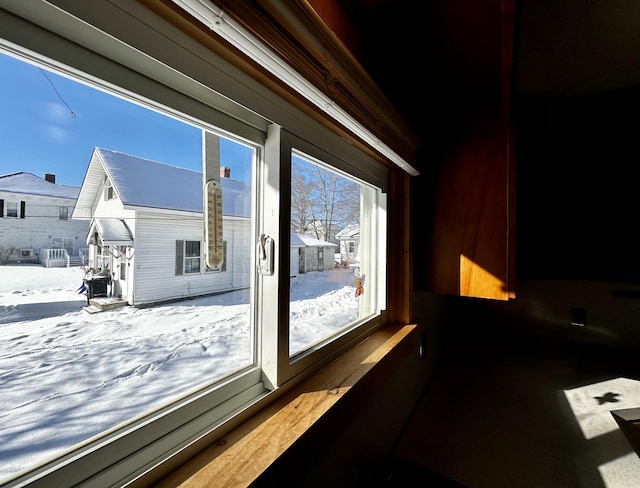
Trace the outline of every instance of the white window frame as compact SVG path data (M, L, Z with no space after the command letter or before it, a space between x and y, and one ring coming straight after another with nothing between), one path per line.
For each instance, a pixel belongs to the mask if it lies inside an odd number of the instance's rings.
M115 193L114 188L111 182L108 178L105 178L104 195L104 200L107 201L117 198Z
M68 220L69 214L69 207L65 206L59 206L58 209L59 210L58 215L58 219L60 220L64 220L64 221Z
M288 341L290 238L290 176L292 151L299 151L386 192L388 169L317 121L292 106L222 58L160 19L137 2L117 0L26 2L22 0L5 0L0 7L0 23L3 27L0 48L65 75L77 77L101 90L112 90L173 117L229 134L259 149L253 205L257 210L255 236L265 234L276 238L274 273L251 278L256 298L253 313L258 323L256 365L198 390L161 409L146 414L91 440L59 457L9 481L6 486L69 486L82 483L88 486L125 485L139 479L160 466L165 473L172 460L194 453L244 420L276 396L332 360L384 323L385 285L386 200L383 192L378 200L365 202L378 209L371 217L370 228L380 233L380 246L367 251L380 264L372 280L380 286L369 286L368 299L376 300L380 312L359 322L337 338L290 359ZM295 135L282 127L296 129Z
M202 241L198 240L184 240L183 251L183 275L200 274L202 271ZM187 248L190 243L195 243L198 242L198 255L190 256L187 255ZM192 264L188 266L188 262L193 263L197 262L197 267L193 267L194 265ZM188 271L188 267L192 270Z

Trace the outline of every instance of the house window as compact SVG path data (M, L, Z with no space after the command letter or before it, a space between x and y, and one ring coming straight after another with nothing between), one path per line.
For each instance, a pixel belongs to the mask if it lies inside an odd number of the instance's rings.
M176 240L176 250L175 273L177 275L195 274L201 271L201 241L194 241Z
M186 274L199 273L201 268L200 263L201 256L200 255L200 241L185 241L184 246L184 273Z
M355 242L351 241L349 241L348 244L348 251L351 255L352 254L355 252Z
M59 217L58 215L59 220L68 220L68 213L69 215L68 207L66 206L59 206Z
M178 310L132 310L129 323L123 322L128 310L117 311L117 326L109 329L78 327L78 332L93 334L87 344L73 343L74 348L116 344L113 358L99 354L94 369L74 357L60 367L79 365L74 375L64 375L63 390L81 392L92 401L65 406L56 421L63 421L73 409L71 425L82 434L65 436L66 428L61 423L51 436L54 413L43 406L40 431L35 426L37 416L30 417L28 451L45 453L34 462L45 466L16 466L17 484L39 481L41 485L74 486L86 483L124 486L160 461L167 462L196 439L213 438L251 409L247 408L356 343L385 322L386 191L388 168L285 100L259 84L200 43L180 34L179 43L158 27L166 24L140 3L94 0L88 11L75 2L12 2L0 8L0 18L10 9L20 22L6 22L7 49L15 55L23 45L29 61L71 79L79 76L83 85L99 86L101 92L168 116L201 133L216 133L215 143L204 149L196 136L198 155L214 153L195 163L230 165L230 178L221 178L226 272L202 273L205 247L202 207L183 205L189 196L201 197L201 184L185 187L176 179L165 196L153 191L154 175L130 168L110 178L84 181L82 191L92 189L96 208L111 216L118 185L128 172L143 176L145 185L121 213L138 211L127 291L139 299L142 285L146 283L150 300L169 289L174 300L214 296L193 314L197 299ZM365 293L356 297L353 272L348 268L335 273L315 268L291 280L291 231L312 232L319 248L332 248L335 234L355 220L361 225L361 274L366 280ZM138 204L141 194L171 198L170 219L159 219L161 205L151 208ZM109 246L98 247L95 267L107 267L111 257ZM85 389L92 377L106 371L108 376L94 389ZM101 27L87 30L84 16L100 17ZM123 412L128 417L97 423L110 414ZM261 237L269 237L273 247L260 248ZM121 33L136 32L128 47ZM157 140L153 144L165 148L173 141ZM62 237L54 243L66 249L69 243ZM95 415L95 406L105 404L100 415ZM55 390L42 383L38 391ZM119 404L108 392L121 395ZM134 136L126 132L123 145ZM45 397L61 398L58 391ZM188 179L197 168L189 168Z
M104 200L111 200L115 198L115 192L112 184L108 177L105 181L104 194Z
M18 216L18 206L16 202L7 202L7 207L6 216L9 217L13 217L17 218Z

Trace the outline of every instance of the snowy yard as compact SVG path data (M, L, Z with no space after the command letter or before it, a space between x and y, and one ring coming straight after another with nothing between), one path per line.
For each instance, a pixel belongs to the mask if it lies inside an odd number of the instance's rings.
M95 314L85 313L86 297L76 293L85 273L77 268L46 268L38 266L0 266L0 483L7 477L47 459L80 442L187 393L199 385L250 364L249 291L241 291L146 308L126 307ZM358 315L358 300L354 296L353 271L345 269L302 274L291 290L291 348L296 350L355 320Z

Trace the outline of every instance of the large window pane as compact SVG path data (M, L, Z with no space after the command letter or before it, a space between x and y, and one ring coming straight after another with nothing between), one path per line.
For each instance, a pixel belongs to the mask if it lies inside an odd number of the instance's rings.
M296 153L292 156L291 187L291 224L292 238L290 278L289 352L291 357L324 341L374 313L376 302L368 297L365 291L369 283L374 282L377 256L371 245L371 221L376 208L375 189L302 154ZM370 203L364 207L363 202Z
M38 175L56 169L56 184L78 188L80 204L66 222L56 200L37 194L40 211L16 223L11 238L21 240L23 228L28 243L12 242L17 248L66 249L70 256L79 248L87 248L91 261L71 268L48 268L44 266L0 266L0 346L5 353L0 356L0 482L115 428L221 381L256 363L251 305L254 240L252 193L257 147L226 132L218 137L215 158L220 164L225 265L216 273L205 273L202 202L203 164L202 131L217 133L218 129L172 113L148 108L117 95L0 53L0 96L8 112L22 115L0 121L4 137L0 157L19 166L4 169L9 173L24 171ZM119 308L90 309L82 287L90 277L110 276L107 302L121 301ZM66 237L66 226L72 221L85 221L86 227L82 234ZM176 274L176 242L181 241L183 272ZM56 166L31 167L35 160ZM20 188L26 201L31 199L28 188Z

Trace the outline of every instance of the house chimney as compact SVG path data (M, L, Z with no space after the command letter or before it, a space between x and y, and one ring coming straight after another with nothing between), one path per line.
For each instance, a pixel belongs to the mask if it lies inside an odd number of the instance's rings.
M223 178L230 178L230 168L225 166L220 166L220 177Z
M45 180L48 182L55 184L56 177L55 174L47 173L45 173Z

